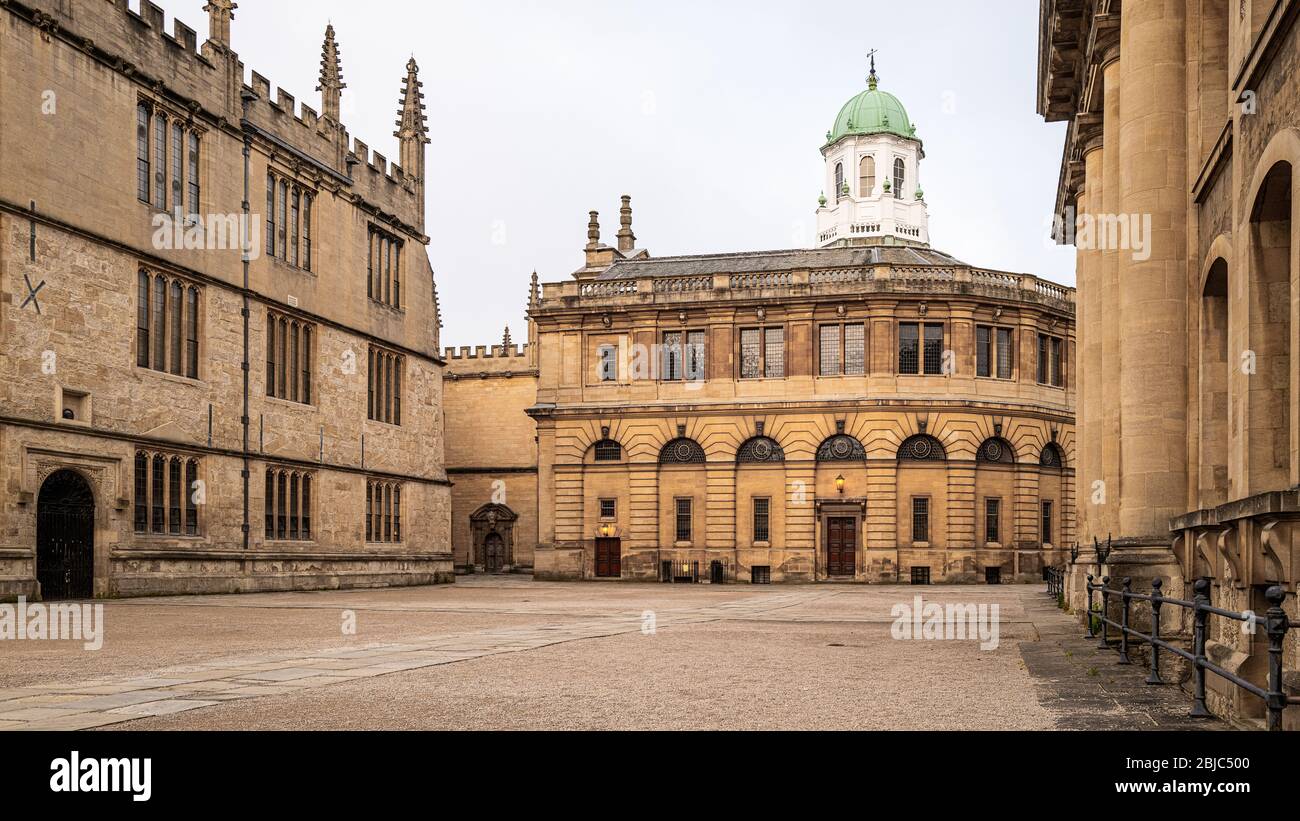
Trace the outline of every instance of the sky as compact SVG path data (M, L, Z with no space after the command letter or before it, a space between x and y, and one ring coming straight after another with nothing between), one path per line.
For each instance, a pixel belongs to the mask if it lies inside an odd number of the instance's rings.
M823 0L815 5L792 0L444 1L240 0L231 41L246 66L319 111L317 81L325 24L335 26L346 84L341 117L350 134L391 159L398 156L394 127L406 60L413 54L420 64L432 141L427 160L426 231L442 307L444 346L498 344L508 323L516 342L525 339L528 284L535 269L544 283L566 280L582 265L589 210L600 210L604 241L615 245L620 195L631 195L638 245L659 256L811 246L825 167L819 149L841 106L865 87L869 51L876 49L880 87L901 99L926 148L919 176L929 204L932 245L970 264L1074 284L1074 252L1048 239L1063 147L1065 124L1045 124L1035 111L1038 0L906 0ZM207 38L204 0L163 0L169 31L173 14Z

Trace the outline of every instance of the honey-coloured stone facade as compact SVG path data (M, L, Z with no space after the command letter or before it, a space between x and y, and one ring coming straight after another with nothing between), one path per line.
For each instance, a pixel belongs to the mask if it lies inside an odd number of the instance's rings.
M1130 579L1141 594L1161 579L1165 595L1190 600L1197 580L1211 580L1211 601L1220 608L1265 614L1271 607L1265 593L1276 585L1285 591L1284 611L1296 624L1300 553L1300 198L1300 5L1296 0L1207 0L1193 4L1155 0L1051 0L1042 4L1039 111L1047 120L1069 122L1058 204L1062 227L1138 216L1150 226L1144 247L1134 248L1111 236L1060 236L1078 247L1080 360L1078 510L1082 552L1069 574L1068 604L1085 611L1087 576ZM1265 686L1269 645L1263 629L1243 632L1235 622L1218 621L1206 652L1218 666ZM1215 713L1248 721L1263 716L1262 701L1211 674L1209 704ZM1300 693L1300 631L1292 630L1284 646L1285 687L1292 697ZM1188 614L1165 611L1170 635L1191 631ZM1093 540L1114 545L1106 567L1099 566ZM1300 728L1300 715L1288 710L1287 727Z
M1040 580L1044 566L1061 563L1074 539L1074 292L1041 279L971 267L929 247L871 246L661 258L634 247L626 197L618 249L601 244L597 215L592 215L585 265L571 280L544 284L530 302L532 355L537 363L536 427L539 536L533 567L538 578L750 582L986 583ZM943 327L942 345L925 375L900 373L899 335L911 324ZM833 376L819 351L822 327L862 328L862 363ZM1009 333L1010 373L978 376L976 349L982 327ZM1059 340L1061 377L1038 381L1039 338ZM665 355L680 340L704 348L689 365ZM757 353L748 343L755 329L772 329Z
M451 580L451 486L444 467L443 368L438 342L438 304L424 233L424 152L428 140L416 63L392 66L404 89L397 140L406 168L349 138L337 117L341 78L333 29L328 30L322 67L323 115L257 75L245 86L243 64L231 47L232 2L212 0L207 42L178 20L172 33L162 31L163 12L146 0L137 14L122 0L33 1L0 6L0 492L0 598L47 596L90 569L88 594L102 597L423 584ZM278 252L266 246L268 178L286 185ZM374 279L376 231L402 250ZM89 491L90 501L55 494L70 483ZM160 489L138 464L161 460ZM273 495L286 499L285 510L266 506L268 470ZM165 209L153 198L158 184L166 191ZM169 301L155 302L154 282ZM152 194L141 197L142 174ZM179 233L159 228L179 221Z

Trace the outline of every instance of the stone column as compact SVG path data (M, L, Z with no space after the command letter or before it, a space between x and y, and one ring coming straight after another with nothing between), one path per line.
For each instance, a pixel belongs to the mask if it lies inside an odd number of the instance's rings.
M1099 440L1101 459L1099 476L1085 478L1090 513L1088 519L1089 530L1083 532L1081 541L1090 546L1094 538L1103 540L1119 528L1118 513L1123 482L1119 474L1122 446L1119 436L1121 425L1121 409L1119 400L1120 330L1118 273L1119 251L1106 245L1101 252L1099 323L1101 340L1099 394L1100 407L1090 426L1085 416L1078 434L1085 448L1095 440ZM1103 145L1112 149L1103 149L1100 215L1118 215L1121 199L1120 164L1121 61L1116 57L1104 67ZM1092 485L1100 479L1105 502L1093 504L1093 495L1099 490Z
M1085 187L1078 199L1078 211L1094 228L1089 242L1078 250L1078 279L1076 337L1078 341L1075 375L1077 422L1079 429L1099 433L1102 428L1103 409L1101 389L1104 377L1102 357L1102 303L1104 291L1102 254L1095 229L1098 224L1097 216L1103 211L1104 171L1104 149L1100 142L1094 142L1085 153ZM1102 479L1102 435L1080 436L1077 449L1077 468L1082 479L1078 484L1077 522L1080 533L1089 534L1093 528L1092 482Z
M1121 19L1121 81L1123 104L1120 114L1119 142L1122 213L1128 215L1130 247L1118 251L1119 316L1122 338L1119 348L1123 453L1119 532L1132 545L1168 546L1170 519L1185 512L1187 489L1187 363L1186 340L1187 246L1186 4L1159 0L1127 0Z

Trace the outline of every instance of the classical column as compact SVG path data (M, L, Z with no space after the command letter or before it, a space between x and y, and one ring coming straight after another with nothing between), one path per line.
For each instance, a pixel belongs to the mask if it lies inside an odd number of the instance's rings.
M1102 347L1102 303L1104 288L1101 284L1102 275L1102 255L1093 231L1088 242L1078 249L1078 276L1076 336L1078 341L1076 420L1079 429L1088 431L1090 435L1078 437L1077 466L1083 479L1079 484L1079 497L1077 506L1079 531L1087 535L1093 527L1092 483L1102 479L1102 446L1104 437L1100 436L1103 409L1101 388L1103 380ZM1078 211L1085 221L1095 227L1098 223L1097 216L1102 210L1104 183L1103 176L1104 150L1099 140L1084 150L1085 185L1078 198Z
M1119 535L1143 545L1168 545L1170 519L1185 512L1187 489L1187 353L1186 349L1187 243L1186 4L1159 0L1129 0L1124 4L1121 23L1121 81L1123 104L1120 114L1121 211L1129 222L1129 248L1120 249L1118 278L1122 342L1119 347L1123 453Z
M1121 330L1119 304L1119 250L1103 244L1101 258L1099 316L1101 337L1100 412L1093 418L1093 427L1088 427L1086 417L1079 434L1081 439L1091 442L1098 440L1101 451L1100 476L1086 477L1090 530L1084 533L1084 541L1090 545L1094 537L1102 540L1119 529L1119 510L1123 482L1119 472L1123 444L1120 440L1122 411L1119 399ZM1120 210L1121 194L1120 129L1121 99L1121 60L1116 56L1104 68L1103 144L1111 150L1103 148L1100 216L1116 216ZM1101 242L1100 226L1096 239ZM1094 487L1099 478L1103 486ZM1094 494L1100 501L1094 504Z

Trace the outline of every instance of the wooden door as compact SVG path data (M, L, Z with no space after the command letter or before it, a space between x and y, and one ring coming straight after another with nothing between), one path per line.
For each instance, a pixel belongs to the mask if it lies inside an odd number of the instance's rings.
M621 540L616 538L602 538L596 540L596 577L601 578L621 578Z
M853 577L856 571L856 520L852 518L830 518L827 525L827 561L828 575L835 577Z

